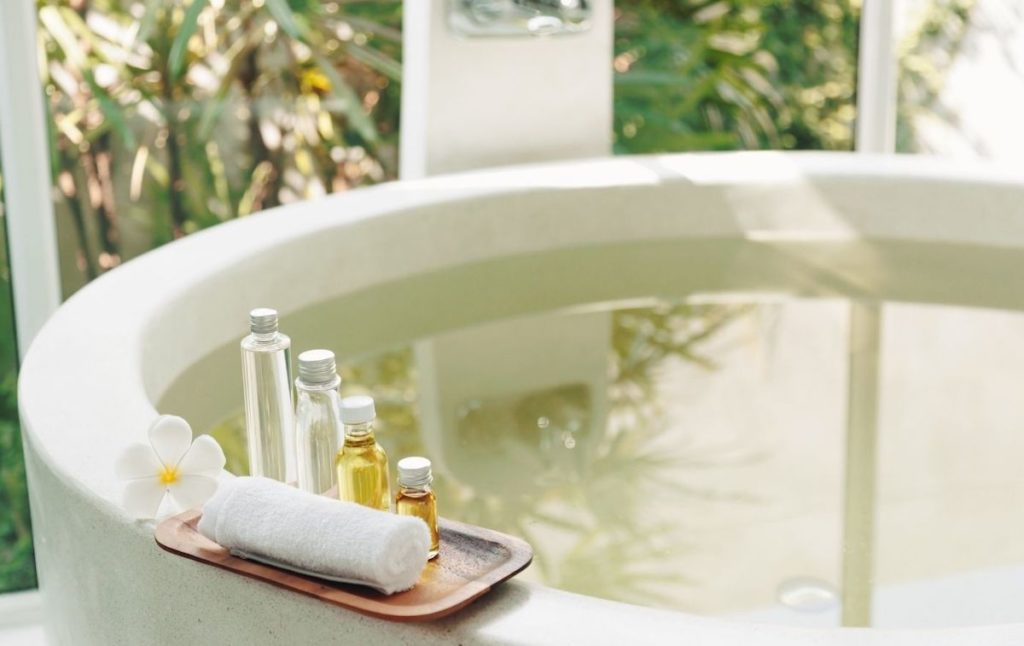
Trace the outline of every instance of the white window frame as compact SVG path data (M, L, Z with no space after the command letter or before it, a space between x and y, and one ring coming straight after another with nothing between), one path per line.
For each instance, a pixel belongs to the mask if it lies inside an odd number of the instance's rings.
M49 150L40 77L37 65L37 23L35 3L31 0L0 0L0 94L0 159L4 176L5 213L16 331L19 356L23 357L35 335L61 302L60 269L53 207Z
M895 14L897 6L902 0L865 0L859 26L855 151L863 153L895 153L895 141L897 114L897 88L898 72L896 54Z

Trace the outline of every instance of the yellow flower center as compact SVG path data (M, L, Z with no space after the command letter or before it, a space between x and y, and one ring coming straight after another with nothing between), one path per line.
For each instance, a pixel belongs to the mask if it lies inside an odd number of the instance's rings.
M172 467L164 466L159 473L158 477L161 484L166 485L175 483L179 478L179 473L177 467Z

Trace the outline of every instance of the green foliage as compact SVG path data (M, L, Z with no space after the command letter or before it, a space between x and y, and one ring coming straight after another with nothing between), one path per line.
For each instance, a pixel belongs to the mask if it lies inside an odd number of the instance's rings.
M0 384L0 592L33 588L36 584L26 482L17 416L15 371L10 367Z
M207 0L193 0L188 7L174 36L168 56L167 76L170 82L177 82L181 75L182 70L185 64L185 58L189 42L198 28L200 14L208 5Z
M16 392L17 352L14 334L1 331L14 332L13 312L5 240L0 227L0 592L31 588L36 585L28 501L17 411ZM3 214L2 185L0 181L0 221Z
M70 285L80 284L138 253L206 226L280 204L379 181L394 176L400 63L400 1L351 0L343 4L313 0L268 0L262 3L236 3L208 0L39 0L42 56L47 60L43 78L53 123L55 179L62 198L57 206L75 230L77 280L64 280Z
M77 280L64 280L73 288L134 255L192 231L285 202L309 198L394 177L397 166L398 85L401 73L400 0L268 0L260 4L201 0L38 0L49 110L53 116L53 158L62 199L58 206L74 229ZM852 148L860 0L620 0L616 4L615 60L615 148L628 153L717 149L848 149ZM941 75L932 62L936 51L962 33L972 0L936 0L931 16L911 38L923 46L905 52L903 106L925 105Z
M856 47L859 3L847 0L633 0L617 3L618 16L615 43L615 123L616 151L632 153L674 151L776 148L791 149L851 149L856 77Z
M915 124L925 119L936 119L955 126L957 115L945 113L937 104L949 68L956 59L967 31L971 12L977 0L931 0L918 18L917 26L899 46L900 72L898 90L897 150L903 152L922 152Z

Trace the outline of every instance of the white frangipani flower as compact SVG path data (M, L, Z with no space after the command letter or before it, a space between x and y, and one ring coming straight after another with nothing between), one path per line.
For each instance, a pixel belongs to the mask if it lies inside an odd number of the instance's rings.
M224 454L218 443L208 435L201 435L193 441L191 427L183 418L170 415L161 415L148 430L149 442L130 445L115 463L115 472L118 477L127 481L123 495L123 504L127 512L136 518L156 518L166 494L181 509L190 509L202 505L217 490L217 480L226 462Z

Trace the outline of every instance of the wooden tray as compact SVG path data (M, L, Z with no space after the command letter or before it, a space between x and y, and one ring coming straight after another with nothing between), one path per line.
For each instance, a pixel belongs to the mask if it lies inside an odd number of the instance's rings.
M366 587L325 581L231 555L227 549L201 535L196 528L202 512L191 510L165 520L156 527L155 536L157 543L167 551L301 593L372 616L393 621L426 621L440 618L456 612L484 594L497 584L524 570L532 561L532 547L521 539L481 527L439 518L440 554L428 563L415 587L407 591L388 596Z

